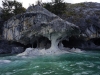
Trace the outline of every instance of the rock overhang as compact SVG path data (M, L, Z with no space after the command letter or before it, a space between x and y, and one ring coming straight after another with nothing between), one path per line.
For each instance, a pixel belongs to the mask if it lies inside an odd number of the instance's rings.
M28 8L26 13L15 16L10 19L6 22L5 21L4 28L4 32L3 30L4 36L4 38L8 40L16 41L21 43L26 44L30 43L30 40L34 40L33 39L38 37L39 36L43 36L48 38L49 40L51 36L51 34L56 35L57 33L57 37L59 34L59 38L63 38L64 35L64 37L66 36L77 35L80 31L78 27L79 26L76 26L73 24L63 20L61 18L50 12L44 8L40 6L35 5L37 6L32 6Z

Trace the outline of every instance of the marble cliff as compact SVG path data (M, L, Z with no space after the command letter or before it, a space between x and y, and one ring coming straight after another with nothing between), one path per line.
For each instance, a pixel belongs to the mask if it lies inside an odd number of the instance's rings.
M6 22L5 21L3 35L6 40L19 42L25 45L30 44L34 47L37 48L47 48L57 50L59 50L59 45L61 45L61 41L63 40L67 40L67 38L73 35L75 35L79 34L80 31L79 30L78 26L75 25L69 22L62 19L56 15L50 12L41 6L37 5L35 6L31 6L27 9L26 13L20 14L16 16L13 17Z

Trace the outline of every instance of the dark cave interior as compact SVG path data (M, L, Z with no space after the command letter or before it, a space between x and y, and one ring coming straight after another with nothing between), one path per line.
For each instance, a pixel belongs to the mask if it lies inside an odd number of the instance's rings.
M92 41L95 45L100 46L100 38L94 38L89 40Z
M82 42L84 42L84 40L80 38L73 36L69 37L69 40L62 40L62 43L64 47L65 47L74 48L72 47L76 48L80 47Z
M83 39L78 37L72 36L68 38L70 39L68 40L62 40L61 43L62 43L64 47L73 48L73 47L76 48L81 48L81 45L85 43L86 44L87 42L88 46L91 45L91 42L98 46L100 46L100 38L94 38L87 41L86 41ZM43 48L47 49L51 47L51 42L48 38L41 36L40 37L36 37L37 39L30 44L24 45L18 42L14 42L10 43L14 46L14 45L18 47L24 47L25 49L30 47L33 48L38 48L43 49ZM59 44L58 43L58 45L59 45Z

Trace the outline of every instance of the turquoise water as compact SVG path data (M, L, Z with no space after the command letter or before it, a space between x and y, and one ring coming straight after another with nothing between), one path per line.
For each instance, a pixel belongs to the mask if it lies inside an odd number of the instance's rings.
M42 56L26 57L20 57L13 55L15 56L0 56L0 75L100 75L100 52L86 52L82 53L69 53L61 55L56 55L46 56Z

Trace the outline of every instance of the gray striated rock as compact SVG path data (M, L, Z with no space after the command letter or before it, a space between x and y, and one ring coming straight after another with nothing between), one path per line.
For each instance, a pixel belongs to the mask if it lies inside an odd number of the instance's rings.
M0 40L2 35L3 29L3 25L4 21L2 20L2 16L1 18L3 11L2 13L2 8L0 6Z
M16 43L12 42L12 43L6 40L0 40L0 54L16 54L20 53L24 51L25 46L20 44L21 43Z
M2 13L2 8L0 6L0 17Z
M82 2L84 3L69 4L67 4L66 10L66 14L65 15L60 18L62 18L68 21L73 23L78 26L79 26L80 29L82 34L83 35L87 38L92 39L90 38L95 38L100 37L100 3L92 2Z
M71 43L69 40L69 44L66 45L72 44L69 46L72 46L73 44L73 47L85 49L89 49L87 50L91 49L98 50L96 49L100 50L100 42L98 38L100 38L100 3L92 2L82 2L84 3L69 4L65 4L67 5L66 9L66 13L64 16L64 14L61 16L59 16L63 19L73 23L78 26L79 26L79 27L81 31L81 36L78 38L82 38L80 39L84 41L80 41L79 40L78 39L76 44L76 41L75 42L74 46L72 40ZM96 41L92 40L95 39L96 39ZM74 38L75 41L77 39ZM91 41L91 43L89 42L87 41ZM79 43L78 45L78 41L80 42Z
M78 34L79 32L79 28L73 24L63 20L59 17L45 9L41 6L37 5L36 6L32 6L28 8L26 13L15 16L10 19L6 22L5 21L3 34L5 39L19 42L25 44L35 43L33 42L39 39L37 38L41 36L48 38L50 41L51 39L51 48L53 49L57 48L55 49L58 49L58 45L59 41L60 41L66 37L68 37L72 35Z

